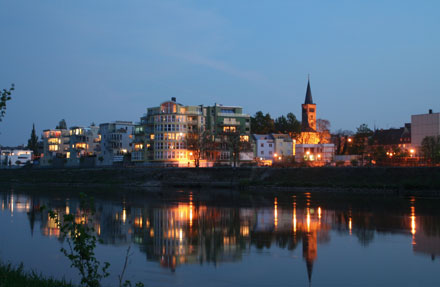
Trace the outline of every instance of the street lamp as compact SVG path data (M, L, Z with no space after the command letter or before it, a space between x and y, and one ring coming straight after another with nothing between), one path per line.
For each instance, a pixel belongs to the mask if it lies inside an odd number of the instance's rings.
M410 149L410 153L411 157L413 157L415 152L415 150L414 149Z

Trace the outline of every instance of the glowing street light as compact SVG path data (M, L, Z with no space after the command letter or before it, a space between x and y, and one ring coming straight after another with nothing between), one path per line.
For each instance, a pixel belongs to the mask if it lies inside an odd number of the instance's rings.
M348 142L351 143L352 142L352 138L348 138Z

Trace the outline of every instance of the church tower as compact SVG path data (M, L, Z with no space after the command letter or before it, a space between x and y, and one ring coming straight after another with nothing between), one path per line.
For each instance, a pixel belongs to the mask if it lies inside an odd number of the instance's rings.
M310 79L308 79L308 81L306 95L304 104L302 104L302 120L301 131L304 132L315 132L316 130L316 104L313 103L312 95L310 85Z

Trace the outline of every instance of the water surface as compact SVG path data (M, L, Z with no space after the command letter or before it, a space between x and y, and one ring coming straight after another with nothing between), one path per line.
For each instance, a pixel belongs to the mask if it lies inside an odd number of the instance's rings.
M375 196L352 197L354 196L304 193L259 196L237 195L230 191L218 191L209 197L207 190L180 190L160 193L139 193L125 191L95 194L96 213L87 219L95 228L102 242L97 249L97 258L111 263L111 276L104 281L105 286L115 286L129 246L131 254L125 279L144 282L148 286L411 286L440 286L440 217L439 200L413 197L406 198ZM61 189L48 191L11 189L0 190L0 260L16 263L23 262L26 268L59 278L64 277L77 283L79 277L59 250L66 243L58 227L48 216L47 211L40 212L40 207L45 206L61 215L72 213L79 222L87 217L81 207L77 191Z

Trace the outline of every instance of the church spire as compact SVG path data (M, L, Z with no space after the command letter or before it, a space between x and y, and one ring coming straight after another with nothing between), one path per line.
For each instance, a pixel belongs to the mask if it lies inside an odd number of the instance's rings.
M308 78L307 90L306 92L305 103L303 104L313 104L312 93L311 94L310 81L310 75Z

